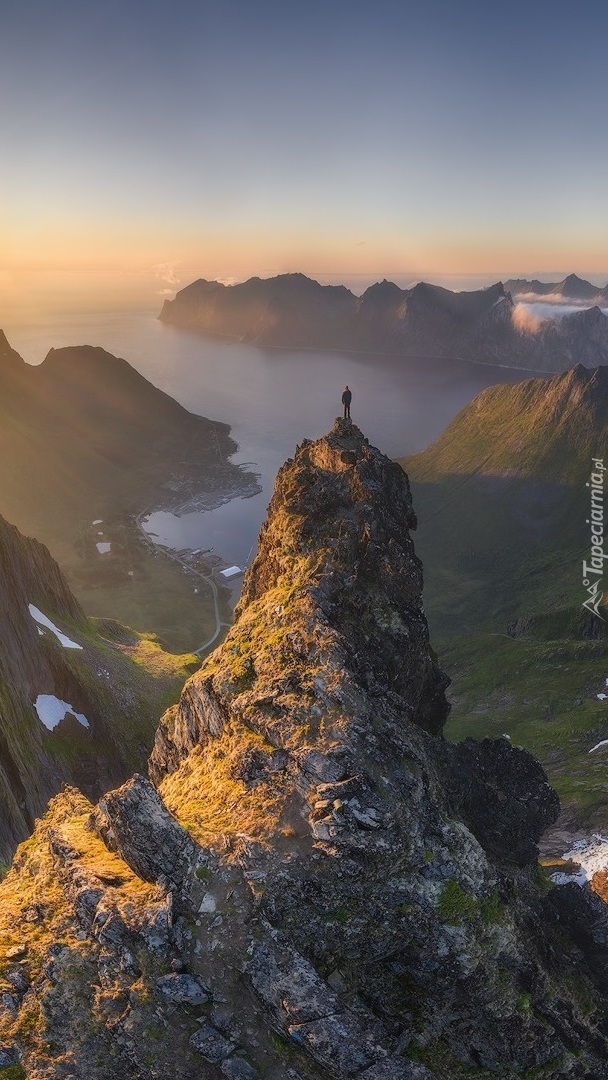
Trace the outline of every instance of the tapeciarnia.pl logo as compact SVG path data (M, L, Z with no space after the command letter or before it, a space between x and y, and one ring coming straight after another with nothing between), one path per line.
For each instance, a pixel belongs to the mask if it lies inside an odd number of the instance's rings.
M586 485L590 490L590 518L585 520L590 526L590 561L583 559L583 583L589 596L581 605L604 621L599 609L604 597L602 582L604 570L604 562L608 557L608 553L604 553L604 475L606 468L602 458L592 458L592 470L589 481Z

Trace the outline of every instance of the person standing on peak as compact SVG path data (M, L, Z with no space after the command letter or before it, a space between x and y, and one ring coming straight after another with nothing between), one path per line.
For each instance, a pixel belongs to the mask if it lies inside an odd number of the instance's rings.
M344 419L350 419L350 407L352 399L352 394L347 384L343 392L342 397L342 401L344 408Z

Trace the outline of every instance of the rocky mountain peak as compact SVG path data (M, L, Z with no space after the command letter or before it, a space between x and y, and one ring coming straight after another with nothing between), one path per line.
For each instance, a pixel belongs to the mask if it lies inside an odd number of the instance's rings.
M371 716L380 705L397 726L405 718L430 732L440 733L449 709L443 692L448 681L433 662L422 604L422 569L409 532L416 527L408 480L401 467L374 448L353 423L338 418L329 434L315 442L305 440L278 473L266 523L261 530L258 553L245 578L235 624L224 644L187 684L180 706L160 726L151 768L156 779L173 770L195 744L221 732L229 718L239 717L278 749L299 753L303 748L341 746L345 753L353 730L371 738Z
M21 371L24 367L24 362L17 352L11 347L4 332L0 328L0 376L4 373L9 373L13 375Z
M180 701L161 721L150 770L156 788L140 775L103 797L96 808L73 791L55 799L0 890L0 974L7 982L5 1051L39 1077L56 1076L56 1059L68 1061L73 1074L101 1080L127 1074L150 1080L224 1076L238 1080L411 1080L517 1075L600 1076L608 1053L604 981L608 917L596 897L566 895L538 878L536 840L558 814L558 802L539 764L505 738L450 746L442 737L446 679L434 664L421 600L422 574L409 534L415 525L407 476L348 421L338 420L325 438L304 442L281 470L232 630L185 687Z

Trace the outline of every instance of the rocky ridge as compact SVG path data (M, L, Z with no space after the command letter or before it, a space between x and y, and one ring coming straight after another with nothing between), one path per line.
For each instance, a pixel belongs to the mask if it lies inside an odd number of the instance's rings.
M538 763L503 739L449 746L442 737L447 679L435 664L421 601L422 573L410 536L416 524L406 475L348 422L337 421L328 437L301 446L280 472L256 560L248 573L234 628L191 680L160 726L149 769L157 787L139 775L93 806L74 790L58 796L18 856L0 891L0 945L5 1064L21 1059L30 1078L181 1077L288 1080L418 1080L524 1076L585 1078L608 1076L608 1021L604 1001L608 923L605 907L591 893L549 886L537 868L537 840L558 813L558 801Z

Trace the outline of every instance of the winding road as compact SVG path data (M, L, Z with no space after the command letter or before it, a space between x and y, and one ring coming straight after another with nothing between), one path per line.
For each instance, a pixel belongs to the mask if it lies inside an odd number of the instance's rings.
M197 648L191 650L193 654L201 658L206 651L212 646L219 636L222 629L230 626L232 624L221 621L220 617L218 597L219 597L217 584L211 575L207 575L198 570L194 570L185 558L163 545L156 544L150 535L146 531L142 524L142 519L151 513L151 509L145 509L135 517L136 524L147 545L153 548L188 570L191 575L200 579L209 587L213 600L215 623L215 629L210 638Z

